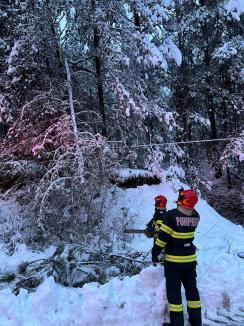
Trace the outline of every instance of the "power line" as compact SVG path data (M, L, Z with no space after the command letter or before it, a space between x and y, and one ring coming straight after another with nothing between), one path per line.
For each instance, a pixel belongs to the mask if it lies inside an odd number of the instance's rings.
M126 145L125 141L108 141L108 143L113 143L124 144L128 147L130 148L145 147L159 146L172 145L191 144L196 143L215 142L221 141L240 140L244 140L244 137L229 137L231 138L226 138L208 139L199 140L187 141L172 142L160 143L156 143L144 144L130 145Z

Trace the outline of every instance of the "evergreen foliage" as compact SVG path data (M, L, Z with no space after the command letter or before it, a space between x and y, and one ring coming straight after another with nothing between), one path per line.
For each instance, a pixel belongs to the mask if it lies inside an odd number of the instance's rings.
M2 172L0 178L3 189L22 190L32 204L27 207L35 216L35 223L40 232L60 235L71 215L76 222L82 208L88 216L99 210L91 205L93 193L101 197L101 191L107 188L115 168L120 166L146 168L157 177L173 180L179 178L187 181L195 188L206 189L214 178L208 173L213 170L216 178L227 174L228 188L232 187L233 172L243 178L243 118L243 82L244 78L243 5L237 0L216 1L204 0L71 0L43 1L29 0L5 1L0 5L0 142ZM229 138L242 137L232 141L180 145L167 143L205 139ZM18 178L16 168L21 170L26 163L31 166L31 176ZM11 166L11 176L6 172L6 166ZM148 144L144 148L137 144ZM96 213L98 220L102 214Z

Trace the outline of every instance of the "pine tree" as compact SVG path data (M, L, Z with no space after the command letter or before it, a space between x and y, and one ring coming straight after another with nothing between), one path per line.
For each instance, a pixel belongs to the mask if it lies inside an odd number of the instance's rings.
M183 62L175 79L172 102L178 113L178 123L181 127L178 131L178 139L189 140L205 138L216 139L237 136L241 131L243 122L240 118L243 114L241 90L242 86L241 74L243 63L243 52L241 23L243 16L237 15L234 2L213 1L184 1L184 7L180 2L176 3L175 13L177 21L176 30L178 34L179 46L183 56ZM217 177L222 175L220 159L223 148L222 143L213 142L211 146L205 147L209 158L209 164L215 167ZM187 152L190 166L199 164L201 161L205 161L203 151L199 151L200 146L189 146ZM231 2L233 6L232 11L228 9Z
M0 100L0 142L6 135L8 130L11 123L12 117L9 108L9 103L6 98L5 93L6 74L7 68L6 61L8 57L12 44L10 36L11 30L11 20L13 17L13 13L10 5L10 1L5 1L0 3L0 77L1 75L0 84L0 93L1 91Z

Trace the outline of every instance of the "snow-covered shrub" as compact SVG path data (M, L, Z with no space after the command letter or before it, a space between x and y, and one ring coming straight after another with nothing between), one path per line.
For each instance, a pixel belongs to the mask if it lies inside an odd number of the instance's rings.
M50 112L42 117L42 121L37 121L33 115L39 116L37 112L32 113L29 106L24 109L22 120L11 127L7 137L2 144L0 182L3 190L15 190L15 194L23 207L21 214L23 222L22 228L26 231L25 238L28 243L48 241L73 241L78 238L84 237L88 229L93 227L102 217L103 198L113 170L117 165L117 157L107 144L105 139L99 135L95 135L90 131L79 132L77 141L72 131L70 118L66 113L53 119Z
M162 176L163 172L162 164L165 157L165 154L158 148L154 150L151 150L151 153L148 155L147 160L146 166L147 166L150 172L156 176Z
M2 190L7 190L11 188L15 190L22 188L25 184L29 182L33 182L41 178L45 174L46 170L45 166L33 161L23 160L9 160L11 161L0 162L0 182Z
M110 171L116 166L116 156L109 148L103 138L89 133L79 134L78 145L72 137L72 132L64 139L70 139L70 141L60 143L60 145L52 154L53 159L48 164L45 174L34 187L35 191L30 194L30 200L24 215L30 222L29 226L32 231L28 234L37 239L39 238L46 241L73 241L86 235L87 230L92 229L102 218L103 197L106 193L106 186L109 179ZM45 149L38 147L39 152ZM77 145L80 150L77 152Z
M238 163L243 163L244 159L244 132L243 130L240 134L238 139L233 140L228 143L223 152L220 160L222 164L225 168L229 166L235 167Z
M0 199L0 242L6 244L8 253L11 254L15 251L16 247L18 244L23 242L23 239L21 233L22 222L21 216L19 211L20 207L19 206L16 202L12 201L4 200Z

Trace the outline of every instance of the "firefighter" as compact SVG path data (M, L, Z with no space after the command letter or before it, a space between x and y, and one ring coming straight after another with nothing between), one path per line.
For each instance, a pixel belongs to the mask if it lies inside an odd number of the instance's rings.
M154 238L156 241L157 236L161 226L163 223L163 219L166 213L167 198L166 197L162 195L159 195L155 197L155 211L153 217L149 222L147 225L147 228L145 229L145 233L148 238Z
M164 250L166 287L167 297L169 305L170 317L170 323L165 323L162 325L179 326L184 326L183 308L181 294L181 285L184 285L187 302L187 309L191 326L202 326L201 311L201 305L196 282L196 250L193 243L195 230L199 222L200 218L198 212L193 209L199 199L193 190L180 190L177 202L177 208L167 212L164 218L164 222L161 226L159 233L152 250L152 259L153 263L158 262L158 256L162 250Z

